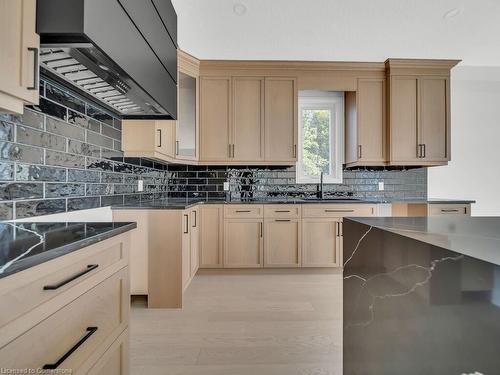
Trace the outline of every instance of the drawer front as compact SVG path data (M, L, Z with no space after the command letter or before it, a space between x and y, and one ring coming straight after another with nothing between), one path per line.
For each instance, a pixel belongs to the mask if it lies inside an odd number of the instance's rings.
M263 218L263 205L244 204L240 205L231 205L224 206L224 217L227 218Z
M49 366L77 371L85 362L103 343L111 335L117 336L128 326L129 310L129 299L128 268L127 266L88 291L11 342L0 350L0 361L2 367L13 368L41 368Z
M0 327L1 327L43 303L47 302L81 282L96 275L111 266L115 265L117 270L127 264L128 258L127 248L124 244L122 236L118 236L92 246L42 264L36 267L37 269L32 268L9 277L2 281L0 288L0 298L10 309L0 309Z
M302 206L302 217L304 218L339 217L363 217L376 216L376 205L372 204L311 204Z
M93 366L87 374L88 375L129 375L129 333L127 328L115 341L99 359Z
M276 205L264 205L264 218L300 218L301 205L283 205L278 204Z
M452 215L465 215L470 216L470 209L468 204L430 204L428 210L429 216Z

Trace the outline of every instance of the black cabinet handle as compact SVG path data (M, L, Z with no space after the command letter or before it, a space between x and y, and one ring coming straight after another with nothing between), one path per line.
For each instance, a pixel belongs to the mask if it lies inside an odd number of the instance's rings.
M288 219L277 219L274 221L279 222L289 222L292 220Z
M86 331L87 333L71 348L56 362L52 364L46 364L41 368L46 369L56 369L74 352L91 336L98 330L98 327L87 327Z
M459 210L457 209L441 209L441 212L459 212Z
M278 213L288 213L291 211L289 210L276 210L273 212Z
M234 212L239 213L248 213L252 211L250 210L237 210Z
M162 147L162 133L161 129L156 129L159 133L159 145L156 147Z
M358 158L361 159L362 157L362 145L358 145Z
M29 90L37 90L38 86L39 76L39 67L38 69L39 61L39 49L35 47L29 47L28 50L34 53L34 62L33 73L34 71L33 77L34 75L33 81L33 85L26 88Z
M180 141L176 140L175 145L175 154L178 155L179 155L179 142Z
M263 224L264 223L260 222L260 236L262 239L263 235Z
M55 290L78 278L88 273L97 268L98 268L98 264L90 264L92 265L87 265L86 269L68 278L56 284L51 285L47 285L43 287L43 290Z
M333 213L338 212L343 213L350 212L354 212L354 210L350 209L325 209L324 211L328 213Z
M185 231L182 232L185 234L189 233L189 216L186 214L184 214L185 219L186 217L186 221L185 225L186 223L185 229L186 227Z
M193 227L197 227L197 212L196 210L191 212L195 213L194 214Z
M424 144L422 145L423 149L423 154L422 158L426 158L426 144Z

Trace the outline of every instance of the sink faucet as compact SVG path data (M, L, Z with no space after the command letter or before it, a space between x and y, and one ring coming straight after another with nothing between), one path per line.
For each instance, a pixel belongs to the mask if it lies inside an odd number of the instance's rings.
M316 197L320 199L322 199L324 198L323 187L323 178L324 172L321 172L320 175L320 182L317 187L317 192Z

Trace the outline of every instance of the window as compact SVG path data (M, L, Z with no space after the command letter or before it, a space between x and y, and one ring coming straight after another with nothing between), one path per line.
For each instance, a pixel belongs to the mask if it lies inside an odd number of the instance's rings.
M321 171L324 173L324 183L342 183L343 146L344 112L344 92L315 91L300 91L299 96L299 148L296 172L296 182L301 183L319 183Z

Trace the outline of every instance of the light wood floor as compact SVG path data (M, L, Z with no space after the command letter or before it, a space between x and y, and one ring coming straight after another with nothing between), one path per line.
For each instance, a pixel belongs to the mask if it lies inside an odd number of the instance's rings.
M342 275L335 271L299 269L267 272L243 271L225 273L202 270L197 274L186 292L185 306L182 310L146 309L139 303L133 303L131 321L131 375L297 375L341 375L342 305Z

